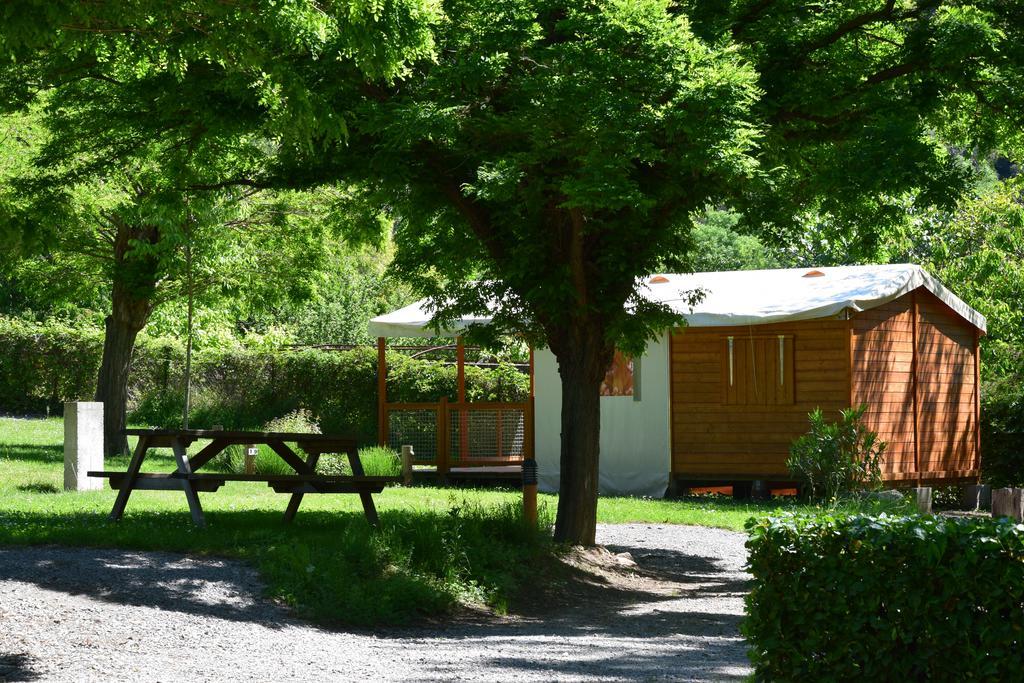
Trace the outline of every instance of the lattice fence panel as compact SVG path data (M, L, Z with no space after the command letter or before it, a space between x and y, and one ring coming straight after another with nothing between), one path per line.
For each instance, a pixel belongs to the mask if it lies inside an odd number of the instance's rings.
M524 410L508 410L502 412L502 452L504 457L524 458L526 454L524 448L526 442L525 433L525 424L526 416Z
M391 410L387 412L388 426L388 442L391 448L398 450L404 445L412 445L416 461L428 461L433 462L437 457L437 443L438 415L437 411L428 409L409 409L407 410Z
M449 416L450 453L453 462L472 459L494 459L499 457L499 414L500 416L500 438L501 444L500 455L501 459L517 459L523 457L523 449L525 429L525 415L523 410L503 409L477 409L464 411L451 410ZM462 452L462 432L464 424L466 434L465 453Z

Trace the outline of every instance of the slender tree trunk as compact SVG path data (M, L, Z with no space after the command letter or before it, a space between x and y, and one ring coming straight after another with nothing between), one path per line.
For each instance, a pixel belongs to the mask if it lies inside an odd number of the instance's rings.
M190 429L189 423L191 403L191 377L193 342L193 327L194 305L191 251L191 243L185 243L187 293L187 313L185 375L185 389L183 413L183 429Z
M104 403L104 442L107 455L124 455L128 453L127 439L121 432L125 428L129 373L134 347L138 334L148 319L148 306L145 315L140 318L134 307L116 299L123 297L115 286L114 293L114 312L106 318L104 345L95 399Z
M121 432L126 426L129 372L137 336L146 324L153 308L156 278L156 262L147 258L127 259L133 239L156 240L156 231L119 226L114 248L114 273L111 314L105 319L105 335L102 359L97 381L95 400L104 403L104 447L107 455L125 455L129 453L127 439Z
M556 356L558 361L562 392L560 482L557 515L554 536L557 541L581 545L593 545L595 541L599 472L600 412L600 387L613 353L603 341L603 335L592 330L590 334L571 334L572 343L557 346Z

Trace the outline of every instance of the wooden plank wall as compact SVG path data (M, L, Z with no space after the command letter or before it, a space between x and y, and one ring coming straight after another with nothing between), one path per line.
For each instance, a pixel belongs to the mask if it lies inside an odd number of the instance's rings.
M931 481L976 477L979 466L975 353L975 329L923 287L886 305L857 314L853 319L853 403L868 403L867 422L889 445L883 468L884 477L890 481Z
M918 297L918 369L917 384L920 419L918 428L921 475L924 480L937 476L975 476L980 468L980 454L977 449L977 423L975 383L975 329L934 296L922 290Z
M837 320L822 320L794 323L724 328L683 328L675 331L671 338L672 404L672 459L674 475L698 479L759 478L784 478L787 474L785 463L792 440L808 430L807 413L819 406L832 415L849 404L850 392L849 322ZM738 345L745 339L781 335L790 336L793 344L794 380L793 403L786 405L726 405L724 396L727 374L724 338L733 335Z
M914 357L914 326L912 300L910 296L904 296L885 305L856 314L852 320L852 360L853 366L852 405L868 404L865 416L865 424L889 444L882 466L885 479L900 478L915 471L914 394L912 378Z

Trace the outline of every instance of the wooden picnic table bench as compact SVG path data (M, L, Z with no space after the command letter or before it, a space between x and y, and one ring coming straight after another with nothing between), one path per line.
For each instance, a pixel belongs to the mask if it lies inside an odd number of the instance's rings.
M215 492L228 481L266 482L275 492L292 494L285 512L285 521L290 522L294 517L305 493L359 494L366 517L372 526L380 526L372 497L373 493L380 493L387 484L400 481L398 477L366 476L358 453L357 441L341 436L300 433L206 430L126 429L123 434L139 438L126 471L89 471L89 476L109 479L110 487L119 491L110 515L113 520L121 520L132 490L183 490L194 522L204 527L205 521L198 492ZM294 470L296 474L272 475L221 473L217 472L201 473L197 471L230 446L265 444ZM140 471L150 448L171 447L177 466L174 472L153 473ZM351 476L318 475L315 470L319 457L325 453L346 453L352 472ZM196 440L210 439L209 443L189 458L187 450ZM304 460L287 443L293 443L307 455Z

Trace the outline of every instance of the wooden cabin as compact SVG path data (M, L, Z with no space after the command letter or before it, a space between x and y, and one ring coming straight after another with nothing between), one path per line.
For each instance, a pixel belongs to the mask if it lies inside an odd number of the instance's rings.
M643 355L630 359L618 353L602 392L600 487L604 494L662 496L669 486L728 485L756 480L782 483L791 478L785 466L792 440L808 431L808 413L818 407L834 419L842 409L867 403L866 424L888 443L882 467L885 482L896 485L974 481L980 475L978 342L985 329L985 319L917 265L892 265L655 275L646 281L643 295L677 311L688 323L651 341ZM555 359L547 349L534 350L534 396L524 410L524 433L534 437L521 451L537 459L541 490L557 491L559 472L561 388ZM425 302L376 318L370 329L391 336L433 335ZM477 317L460 321L450 335L488 320Z
M888 444L882 464L884 480L891 483L920 482L949 483L976 479L979 474L978 342L981 330L922 286L877 307L832 318L743 327L694 327L678 329L671 336L672 476L681 481L785 480L790 443L808 430L808 413L818 407L831 416L845 408L866 404L865 423Z

